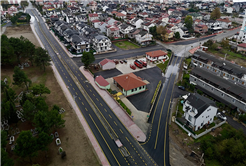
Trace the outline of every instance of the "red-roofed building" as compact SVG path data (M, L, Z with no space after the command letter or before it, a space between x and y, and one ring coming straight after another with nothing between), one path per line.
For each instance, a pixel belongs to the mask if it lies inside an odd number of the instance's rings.
M115 62L113 60L107 59L105 59L100 62L99 63L99 64L103 71L104 70L108 70L116 68L115 67Z
M116 17L118 18L125 19L126 17L126 15L122 13L116 13Z
M97 2L93 1L92 0L89 4L89 8L94 11L98 10L97 9Z
M207 25L196 25L194 28L194 32L200 33L203 34L207 32L208 30L208 29Z
M114 25L109 25L106 27L107 31L107 35L108 37L112 37L116 38L116 39L120 37L120 31L118 27Z
M12 6L8 8L8 14L10 14L12 16L18 12L17 6L16 8L13 4Z
M231 27L232 22L227 18L222 18L224 19L220 18L216 20L222 25L220 26L224 29L227 29Z
M169 8L168 13L170 16L174 10L175 12L175 9L170 9Z
M146 59L150 60L151 61L163 60L167 60L168 58L167 53L161 50L156 50L158 51L146 52Z
M95 83L100 87L98 88L105 89L110 89L110 84L100 75L101 76L97 76L95 79Z
M246 43L242 43L237 46L237 51L245 51L246 53Z
M89 14L88 17L89 17L89 21L98 20L99 20L98 14L94 13L93 14Z
M129 96L146 91L146 85L147 85L141 78L136 76L135 74L131 73L127 74L126 74L115 77L113 77L114 83L122 92L125 96Z

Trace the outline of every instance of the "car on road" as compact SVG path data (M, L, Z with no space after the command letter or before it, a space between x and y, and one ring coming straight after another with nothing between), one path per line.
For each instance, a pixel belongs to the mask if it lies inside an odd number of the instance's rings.
M139 60L145 68L146 66L147 68L147 63L145 61L141 60Z
M185 87L181 86L178 86L179 89L184 90L185 90Z
M130 69L131 67L134 71L136 68L136 66L132 64L130 64Z

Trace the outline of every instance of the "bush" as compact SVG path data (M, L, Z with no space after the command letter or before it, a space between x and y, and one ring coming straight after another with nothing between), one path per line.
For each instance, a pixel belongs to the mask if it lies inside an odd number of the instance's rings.
M117 100L117 101L126 111L129 115L131 115L131 111L130 110L121 100Z
M152 105L157 95L158 91L159 88L161 84L161 80L160 80L156 88L155 92L151 101L151 105Z
M202 95L204 93L202 91L198 89L197 92L198 94Z

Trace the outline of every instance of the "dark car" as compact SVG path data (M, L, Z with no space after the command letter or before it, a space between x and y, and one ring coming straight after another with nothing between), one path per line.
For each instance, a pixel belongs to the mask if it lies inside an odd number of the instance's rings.
M118 64L119 63L118 60L114 59L115 64Z
M185 87L181 86L178 86L179 89L184 90L185 90Z
M124 63L127 63L127 60L123 60Z
M123 61L121 59L120 63L123 64Z

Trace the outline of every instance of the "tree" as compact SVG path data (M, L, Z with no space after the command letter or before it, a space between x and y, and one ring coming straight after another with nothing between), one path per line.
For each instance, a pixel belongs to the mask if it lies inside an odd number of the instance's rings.
M37 139L38 149L42 151L45 151L46 154L48 150L48 146L52 141L52 137L48 134L44 132L41 132L38 137Z
M7 152L2 148L1 149L1 166L13 166L14 164L13 159L12 159L9 157Z
M180 39L180 33L179 32L175 32L175 37L176 39Z
M49 115L51 122L52 127L56 128L54 129L65 127L64 122L65 124L65 120L63 118L62 120L61 114L59 114L58 110L54 110L56 109L52 110L49 112Z
M1 37L1 63L4 65L8 65L12 64L15 60L14 55L14 49L9 41L9 40L6 35L3 34Z
M221 44L222 47L228 49L230 48L229 41L230 40L223 39L220 44Z
M35 54L35 45L27 39L25 39L24 44L24 49L26 53L26 55L30 61L33 67L34 56Z
M211 12L210 17L211 19L215 20L221 17L220 7L219 9L218 7L216 8Z
M1 81L1 93L3 93L5 89L8 89L9 88L8 84L4 84L6 83L2 80Z
M35 109L36 108L35 105L28 100L26 100L23 106L23 114L24 118L30 121L31 120L33 120Z
M46 103L44 98L42 97L37 97L35 100L34 105L35 103L36 109L36 110L41 111L48 112L48 107L47 103Z
M163 41L165 38L165 34L166 36L167 31L166 27L162 26L158 26L156 29L157 35L158 33L161 37Z
M49 112L39 111L35 114L34 119L33 121L35 125L33 126L37 127L39 132L43 132L42 131L46 133L50 133L50 130L52 126L50 122L50 116L49 118L48 113Z
M1 148L2 148L6 147L7 143L7 137L8 139L7 135L7 132L5 130L1 130Z
M50 90L46 87L45 88L44 84L38 84L40 85L36 85L32 87L33 93L32 91L33 95L40 95L41 96L43 94L50 94Z
M18 118L16 112L16 108L14 103L10 101L6 101L6 100L5 98L2 102L1 107L1 116L6 118L7 119L8 119L10 124L15 123L19 122L18 121Z
M193 29L193 23L192 16L188 15L185 17L185 22L184 20L185 26L188 30Z
M45 72L45 66L49 66L51 61L51 59L47 52L47 51L40 47L39 47L35 50L35 54L34 63L42 69L43 68Z
M156 30L156 26L152 26L154 27L150 27L149 30L150 32L153 36L155 38L157 34Z
M210 39L206 42L204 42L203 46L210 47L213 45L213 41Z
M88 68L88 67L91 63L95 61L95 57L94 57L93 53L89 52L83 52L83 56L81 58L82 63L84 63L85 67Z
M28 82L30 87L31 81L24 72L25 71L22 71L19 67L15 66L14 70L13 79L14 80L13 85L17 85L20 86L24 83L28 91Z
M24 47L24 41L20 39L23 39L22 35L19 40L19 38L15 38L11 37L9 40L9 42L13 48L14 52L15 56L16 55L18 62L19 64L20 62L20 57L24 55L25 54L25 50L23 49Z
M30 162L32 162L32 158L36 156L37 156L38 152L38 146L36 138L32 136L32 135L31 131L27 130L28 131L21 131L20 135L19 136L16 141L17 145L15 148L14 152L19 156L24 159L27 157L29 158Z

